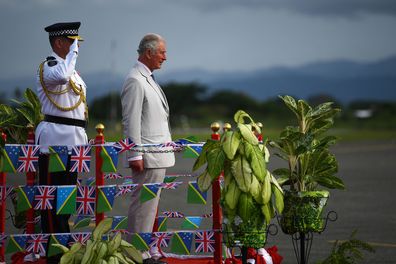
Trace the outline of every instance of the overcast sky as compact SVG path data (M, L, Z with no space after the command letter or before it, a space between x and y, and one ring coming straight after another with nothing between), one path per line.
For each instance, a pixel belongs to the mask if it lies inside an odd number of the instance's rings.
M164 66L164 71L194 68L221 71L229 71L240 70L247 71L276 66L295 66L311 62L340 59L368 62L396 55L396 1L392 0L212 0L81 0L0 0L0 27L1 37L0 60L0 78L34 75L39 64L50 52L47 34L43 28L55 22L72 21L82 21L80 33L86 40L81 47L77 67L82 74L98 71L113 71L124 76L136 59L136 49L141 38L145 33L152 32L158 33L166 38L168 49L168 60Z

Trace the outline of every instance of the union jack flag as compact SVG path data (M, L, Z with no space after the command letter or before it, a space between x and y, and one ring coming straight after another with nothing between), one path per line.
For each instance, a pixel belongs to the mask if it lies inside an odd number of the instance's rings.
M169 183L161 183L160 186L161 188L166 189L176 189L180 184L181 186L182 182L171 182Z
M184 214L180 212L174 211L165 211L163 212L162 213L162 214L170 218L183 218L184 216Z
M136 145L130 138L126 138L124 139L117 141L119 142L114 143L113 147L115 147L118 152L118 153L122 153L126 151L130 150Z
M83 145L79 146L73 146L72 150L71 161L70 159L71 164L71 167L70 172L89 172L91 156L90 154L91 150L91 146L87 145Z
M77 214L82 215L91 215L95 214L95 209L94 211L95 206L95 202L96 198L95 193L95 187L93 186L78 186L77 191L76 203L77 207Z
M214 248L213 246L215 242L214 237L214 232L212 231L204 231L202 232L196 232L195 235L195 252L214 252Z
M40 147L35 145L22 145L21 148L21 154L18 159L18 167L17 171L20 172L35 172L38 165L38 154Z
M169 242L172 236L172 233L164 232L155 232L154 234L153 232L151 239L150 248L156 247L160 248L161 247L168 247Z
M91 235L91 233L71 233L70 242L67 244L70 246L74 244L75 243L79 242L83 245L86 245L87 241L90 239Z
M13 186L5 187L1 186L0 189L0 200L3 201L9 196L11 196L11 198L15 198L17 195L15 191L14 192L14 188Z
M136 188L136 185L118 185L117 188L118 188L117 192L115 196L116 197L130 193Z
M40 234L36 235L29 235L27 242L27 246L26 251L32 253L37 253L41 256L45 256L46 250L46 245L48 242L49 235L43 234Z
M183 147L182 144L181 144L174 142L166 142L159 145L160 148L171 147L177 150L181 149Z
M118 173L108 173L110 174L106 174L104 178L107 179L119 179L124 177L120 174Z
M54 186L37 186L36 188L35 201L36 203L34 209L39 210L43 210L52 209L53 207L52 203L55 199L56 187Z

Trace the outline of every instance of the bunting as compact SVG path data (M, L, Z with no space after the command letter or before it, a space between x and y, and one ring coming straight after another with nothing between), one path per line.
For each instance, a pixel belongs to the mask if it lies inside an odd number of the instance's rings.
M71 162L71 167L70 172L78 172L80 173L85 172L89 172L90 170L91 150L91 146L89 145L81 145L79 146L73 146L72 151L70 162Z
M124 177L119 173L110 173L108 174L107 174L103 177L106 179L120 179Z
M14 173L17 171L18 161L20 154L20 150L21 150L20 146L12 145L5 145L1 152L0 171L3 172L7 172Z
M169 182L165 183L166 182L162 183L159 186L164 189L175 189L181 185L183 183L181 182Z
M127 138L120 140L113 145L116 150L117 150L119 154L123 153L123 152L131 150L136 144L128 137L129 138Z
M113 230L123 230L127 229L127 225L128 219L126 216L113 216L112 229Z
M118 153L117 149L113 146L109 146L108 145L104 146L101 146L101 150L100 155L102 158L102 162L101 171L104 172L117 172L118 157Z
M198 183L194 181L190 181L188 184L187 202L191 204L206 204L207 195L207 191L203 192L199 189Z
M37 234L33 235L29 235L27 239L26 246L26 251L32 253L38 254L41 256L45 256L46 254L46 248L48 241L49 235L45 234Z
M146 251L150 249L149 245L151 241L152 233L134 233L132 236L131 240L131 244L135 246L138 250Z
M35 195L35 190L34 186L19 186L18 188L17 186L16 192L18 193L17 206L17 212L22 212L30 208L31 210Z
M70 236L70 241L68 243L69 246L72 246L73 244L78 242L82 244L82 245L86 245L87 241L91 238L91 233L85 232L83 233L71 233Z
M175 232L172 238L172 243L171 241L172 246L171 247L171 251L178 254L185 254L189 255L190 253L192 243L193 233L191 232Z
M36 186L35 202L35 206L34 209L37 210L51 210L53 207L53 203L55 199L55 195L57 187L53 186Z
M20 172L35 172L38 165L38 162L39 146L33 145L22 145L21 148L20 155L18 159L18 167L17 171Z
M97 190L98 190L98 197L96 211L97 213L101 213L109 211L111 211L114 203L114 199L116 191L116 187L115 185L111 185L109 186L99 186Z
M182 224L182 229L198 229L200 226L202 221L202 217L185 217L185 218Z
M96 196L95 187L89 186L78 186L77 191L76 203L77 209L77 214L86 215L91 215L95 214L95 206Z
M140 202L143 203L152 199L156 198L159 190L159 185L157 184L146 184L142 185L140 196Z
M162 232L167 230L167 225L168 217L160 216L158 216L158 231Z
M8 242L5 253L7 254L11 253L24 251L24 250L26 246L27 236L23 235L10 235L8 241Z
M210 252L214 252L214 246L215 242L214 237L214 232L212 231L204 231L200 232L196 232L195 235L195 251L196 253L203 252L205 253Z
M151 239L150 248L151 248L158 247L156 248L168 247L169 242L172 236L172 233L162 232L155 232L154 234L153 232Z
M118 185L117 188L118 189L116 194L115 197L116 197L127 194L132 192L136 189L136 185Z
M170 218L183 218L184 216L185 215L181 212L175 211L163 211L162 214Z
M49 163L48 168L49 172L55 172L66 171L67 162L68 158L68 147L66 146L50 146L49 149Z
M76 203L77 191L76 186L58 186L57 191L57 203L56 210L57 214L74 214L76 211Z

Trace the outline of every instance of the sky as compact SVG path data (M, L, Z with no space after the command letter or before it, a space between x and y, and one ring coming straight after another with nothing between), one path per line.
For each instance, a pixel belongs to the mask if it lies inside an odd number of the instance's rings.
M151 32L159 33L167 40L168 60L163 66L163 71L168 72L177 70L198 69L221 72L234 71L250 71L278 66L293 67L313 62L343 59L361 62L372 62L396 55L396 1L391 0L204 0L30 0L0 0L0 30L2 38L0 52L0 79L31 76L35 74L39 63L50 54L50 48L44 27L57 22L74 21L82 21L80 33L85 39L80 49L77 67L82 74L104 71L125 75L136 60L138 43L144 34Z

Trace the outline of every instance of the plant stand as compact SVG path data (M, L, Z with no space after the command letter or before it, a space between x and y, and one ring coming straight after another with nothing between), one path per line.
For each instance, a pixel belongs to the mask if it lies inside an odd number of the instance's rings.
M297 261L298 264L307 264L308 262L313 240L313 232L308 232L306 233L300 232L291 235L294 250ZM323 226L323 229L319 232L317 233L322 233L326 228L329 221L333 222L337 220L338 216L336 212L334 211L329 211L327 214L323 219L325 222ZM281 215L277 217L278 223L279 223Z

